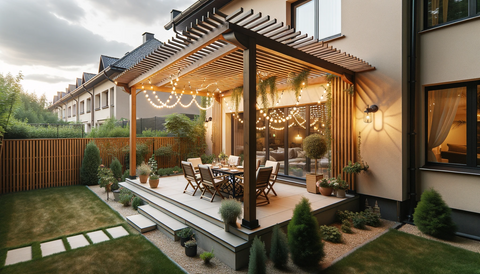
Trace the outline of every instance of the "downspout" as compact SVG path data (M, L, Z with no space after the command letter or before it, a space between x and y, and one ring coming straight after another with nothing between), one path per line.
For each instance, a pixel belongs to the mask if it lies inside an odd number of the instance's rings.
M74 97L70 92L69 94L73 99L76 103L76 121L77 123L79 118L78 115L78 109L79 105L78 104L78 100L74 98ZM72 114L73 116L73 113Z
M416 52L416 36L417 14L416 16L417 8L416 0L412 0L411 5L410 20L411 24L410 29L410 50L409 79L408 93L409 103L407 112L409 125L408 126L408 140L409 152L407 168L408 168L407 172L410 183L409 187L410 205L408 217L408 222L413 222L413 215L416 204L417 175L416 160L416 122L415 118L416 106Z
M116 82L109 78L106 74L105 69L103 72L104 77L111 82L116 86ZM112 113L111 108L110 106L109 110L112 115ZM113 91L115 93L116 91L115 87ZM115 113L113 113L113 117L115 117ZM110 104L111 106L113 102L110 102ZM117 97L115 94L115 99ZM108 98L108 93L107 96ZM110 97L111 99L111 94Z
M89 92L85 87L85 85L82 85L83 89L88 93L90 94L92 99L91 102L91 129L94 125L94 112L95 114L94 107L94 88L93 86L92 91L93 93Z

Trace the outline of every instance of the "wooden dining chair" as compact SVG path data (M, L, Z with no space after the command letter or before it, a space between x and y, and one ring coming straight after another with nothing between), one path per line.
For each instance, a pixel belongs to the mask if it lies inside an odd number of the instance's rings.
M183 161L181 163L185 179L187 180L187 184L183 192L184 193L192 193L192 196L194 196L199 188L202 189L201 184L201 178L200 174L196 174L194 168L193 164L191 162ZM193 189L193 193L189 191L187 191L187 189L190 185Z
M271 161L266 161L265 166L268 167L270 166L273 167L272 173L270 177L268 189L266 194L268 195L271 190L276 197L277 195L273 187L276 182L277 176L278 176L278 172L280 167L280 163L279 162Z
M188 157L187 162L193 163L192 164L194 168L195 172L198 172L198 166L203 164L201 158L189 158Z
M229 165L233 165L237 166L240 165L240 157L238 156L231 155L230 157L229 155L228 161L227 161Z
M199 165L199 169L201 178L201 183L203 186L203 190L200 199L204 197L212 202L217 194L223 199L224 199L224 197L221 193L219 189L223 184L227 182L227 175L214 176L210 166L206 165ZM208 191L212 196L213 197L209 198L204 193Z
M269 185L269 180L272 173L273 167L269 166L271 167L262 167L257 170L256 175L256 189L257 205L262 205L269 204L270 202L266 192ZM265 201L262 201L258 202L258 198L262 197L262 195L265 199ZM239 182L239 183L243 188L244 186L244 181Z

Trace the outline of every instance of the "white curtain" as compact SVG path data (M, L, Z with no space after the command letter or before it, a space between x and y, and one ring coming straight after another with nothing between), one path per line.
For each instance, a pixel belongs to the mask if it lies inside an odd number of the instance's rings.
M448 135L456 115L462 92L465 88L456 88L450 89L429 91L428 96L428 161L433 162L437 161L434 153L432 149L442 144Z

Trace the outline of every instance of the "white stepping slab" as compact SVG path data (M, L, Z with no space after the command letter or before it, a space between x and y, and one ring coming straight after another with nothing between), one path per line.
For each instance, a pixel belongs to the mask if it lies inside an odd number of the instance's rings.
M109 234L114 238L120 238L118 237L128 236L129 234L123 226L117 226L119 227L115 227L107 229L106 229Z
M68 243L69 242L71 249L74 249L82 247L89 245L89 244L88 240L83 236L85 235L79 234L81 235L72 236L67 238Z
M42 253L42 257L62 252L65 252L66 250L62 240L60 239L58 240L51 241L49 242L45 242L40 244Z
M27 246L29 247L26 247L10 250L7 253L7 255L5 265L10 265L15 264L21 262L28 261L32 259L32 250L31 246Z
M156 224L152 221L146 217L142 215L131 215L133 216L129 216L126 218L128 223L129 223L136 229L140 232L142 233L150 231L156 229Z
M99 230L100 231L96 231L88 233L87 234L90 238L94 244L110 240L109 238L103 231Z

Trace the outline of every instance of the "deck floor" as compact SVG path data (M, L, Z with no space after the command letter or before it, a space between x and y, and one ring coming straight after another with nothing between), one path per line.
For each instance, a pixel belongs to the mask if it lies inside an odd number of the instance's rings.
M274 186L274 188L278 196L274 196L271 191L269 194L270 204L267 205L257 206L257 216L260 226L257 230L290 220L293 215L294 206L299 203L302 197L306 197L311 202L312 212L335 204L350 198L337 198L333 196L329 197L318 194L308 193L306 188L294 186L277 182ZM218 212L221 204L221 198L217 195L212 203L204 199L200 199L200 191L196 192L195 197L183 192L187 182L183 176L175 176L161 177L158 187L152 190L160 194L187 206L198 210L216 219L221 220L220 216ZM133 181L139 185L150 189L149 183L141 184L138 179ZM238 228L248 235L256 230L249 230L241 227ZM189 186L189 191L193 190Z

